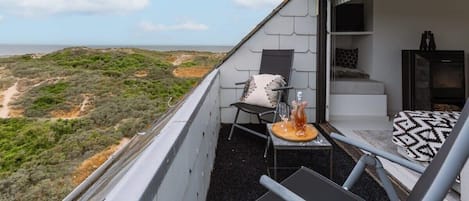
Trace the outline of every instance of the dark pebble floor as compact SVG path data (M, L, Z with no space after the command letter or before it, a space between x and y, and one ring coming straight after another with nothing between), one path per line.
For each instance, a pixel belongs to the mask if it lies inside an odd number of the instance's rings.
M207 198L208 201L224 201L231 200L242 201L255 200L267 191L260 183L259 185L259 179L261 175L268 174L268 167L271 167L273 163L273 149L271 145L267 159L263 159L263 154L266 140L237 129L231 141L227 141L231 125L223 124L220 131L216 153L215 165L212 173L210 186ZM305 151L278 151L278 160L279 166L306 166L329 178L329 155L327 150L307 150ZM368 174L363 174L360 179L351 190L351 191L367 200L388 200L384 190ZM343 183L355 164L354 160L340 148L334 144L333 150L333 181L341 185ZM278 170L278 176L280 180L294 172L296 170ZM265 125L249 125L250 128L265 133Z

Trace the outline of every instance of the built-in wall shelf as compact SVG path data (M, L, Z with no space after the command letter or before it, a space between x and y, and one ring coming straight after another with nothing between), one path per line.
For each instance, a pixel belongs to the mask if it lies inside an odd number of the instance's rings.
M371 31L361 31L357 32L331 32L331 35L342 36L360 36L371 35L374 33Z

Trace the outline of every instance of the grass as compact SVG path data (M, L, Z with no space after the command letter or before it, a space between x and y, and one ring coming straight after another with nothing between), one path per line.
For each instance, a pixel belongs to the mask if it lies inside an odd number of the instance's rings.
M87 174L80 174L78 170L83 161L101 152L109 152L109 148L116 144L124 137L129 137L142 130L167 111L169 100L178 101L192 88L197 84L200 78L175 78L172 73L177 66L172 66L171 59L180 54L193 54L192 59L180 65L188 67L213 66L221 59L221 55L205 52L163 52L134 49L108 49L69 48L34 59L29 55L25 55L0 59L0 65L8 76L0 78L0 86L4 90L11 86L16 80L20 80L21 95L9 106L20 111L25 110L20 118L0 119L0 200L62 200L77 184L72 175L80 175L80 181L93 170L87 170ZM66 113L78 109L80 115L71 119L58 119L53 115L59 112ZM81 111L85 98L90 103Z

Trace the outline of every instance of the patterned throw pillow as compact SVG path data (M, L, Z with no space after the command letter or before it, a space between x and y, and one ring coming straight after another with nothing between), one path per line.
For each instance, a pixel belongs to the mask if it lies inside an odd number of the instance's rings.
M240 101L248 104L266 107L271 108L276 108L279 93L271 90L273 89L284 86L286 83L281 75L263 74L259 75L254 75L250 77L245 86L243 94L240 99Z
M349 68L357 68L358 54L358 48L352 49L346 49L336 48L335 58L335 65L338 66Z

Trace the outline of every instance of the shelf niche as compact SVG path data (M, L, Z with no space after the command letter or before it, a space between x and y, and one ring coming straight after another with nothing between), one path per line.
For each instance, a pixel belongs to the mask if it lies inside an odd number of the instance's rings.
M336 4L331 5L331 19L330 23L332 29L330 33L331 37L331 68L335 66L335 52L336 48L349 49L358 49L358 59L357 68L369 74L373 78L372 71L373 56L372 45L374 32L373 31L373 0L352 0L345 3ZM337 20L357 17L349 22L339 22L339 24L345 24L349 23L353 25L338 29ZM346 12L344 13L336 13L338 12ZM356 30L353 30L355 26Z
M333 6L332 13L332 33L344 33L343 35L349 34L350 35L366 35L373 32L373 0L354 0L339 4ZM358 34L360 33L366 33L364 34ZM336 34L334 35L340 35Z

